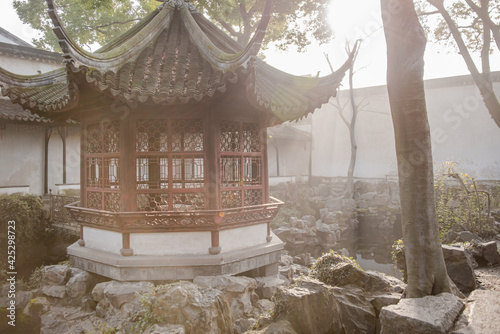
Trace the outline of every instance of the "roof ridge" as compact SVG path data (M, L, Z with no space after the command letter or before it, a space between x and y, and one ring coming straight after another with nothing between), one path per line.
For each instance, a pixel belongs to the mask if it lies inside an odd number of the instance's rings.
M0 28L0 34L10 39L14 42L18 43L19 47L20 46L30 47L33 48L33 46L5 29L1 27Z

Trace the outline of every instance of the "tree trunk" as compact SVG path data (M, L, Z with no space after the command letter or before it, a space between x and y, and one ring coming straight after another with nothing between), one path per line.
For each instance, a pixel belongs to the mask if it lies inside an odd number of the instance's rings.
M351 151L350 162L348 167L347 180L347 186L346 191L344 196L349 199L352 199L354 195L354 172L356 163L357 153L357 146L355 134L355 128L358 111L358 107L355 102L354 96L353 79L354 71L353 69L355 60L357 56L357 50L350 67L349 74L349 92L351 104L352 113L350 122L345 122L348 127L350 137ZM357 44L353 47L356 48ZM343 113L340 111L341 115Z
M404 244L405 248L408 282L404 297L415 298L447 292L451 292L450 280L447 274L439 237L433 185L433 166L429 126L427 116L423 81L424 53L426 41L423 30L415 12L413 0L401 0L397 2L389 0L381 0L388 59L387 84L394 127L398 168Z

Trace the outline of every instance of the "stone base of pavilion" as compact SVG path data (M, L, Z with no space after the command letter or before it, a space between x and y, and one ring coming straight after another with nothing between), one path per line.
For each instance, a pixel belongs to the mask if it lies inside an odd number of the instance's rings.
M245 248L225 252L223 248L219 254L193 255L142 255L124 256L81 246L77 242L67 248L71 264L76 267L93 273L121 281L136 281L149 280L154 281L191 280L198 276L233 275L244 273L249 276L256 277L270 276L278 274L278 263L285 244L273 234L271 241Z

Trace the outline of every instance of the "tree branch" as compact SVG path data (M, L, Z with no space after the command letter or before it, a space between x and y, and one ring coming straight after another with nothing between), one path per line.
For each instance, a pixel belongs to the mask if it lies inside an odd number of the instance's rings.
M500 126L500 104L492 88L491 79L488 83L488 76L484 77L479 71L475 64L465 43L460 32L449 14L445 8L442 0L426 0L431 4L439 11L449 28L451 33L464 60L482 96L486 106L491 116L499 128Z
M487 2L485 7L482 3L482 7L477 6L472 0L465 0L466 2L471 8L479 17L483 22L484 27L482 28L486 30L486 27L492 31L494 39L498 49L500 50L500 26L494 23L489 16L488 11L488 6Z

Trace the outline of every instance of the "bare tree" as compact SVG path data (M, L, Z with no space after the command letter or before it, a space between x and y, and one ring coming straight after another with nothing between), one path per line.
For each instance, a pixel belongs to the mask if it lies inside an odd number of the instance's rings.
M423 59L426 41L423 29L418 20L412 0L381 0L382 14L387 47L387 83L391 112L394 126L399 179L403 234L408 282L404 297L415 298L452 291L452 284L448 276L440 243L433 185L433 169L430 134L426 108L423 78L424 63Z
M349 134L351 151L349 167L348 168L346 189L343 195L344 198L352 199L354 194L354 173L357 155L357 146L355 134L355 129L357 117L360 110L361 103L357 104L356 103L354 95L353 78L355 73L354 69L354 65L360 49L361 40L357 40L352 48L347 42L346 51L348 55L354 51L349 70L349 100L342 106L338 95L336 98L336 105L332 104L338 111L340 117L348 129ZM351 106L351 119L349 122L344 114L344 111L349 101ZM334 70L327 54L325 54L327 61L333 74Z

